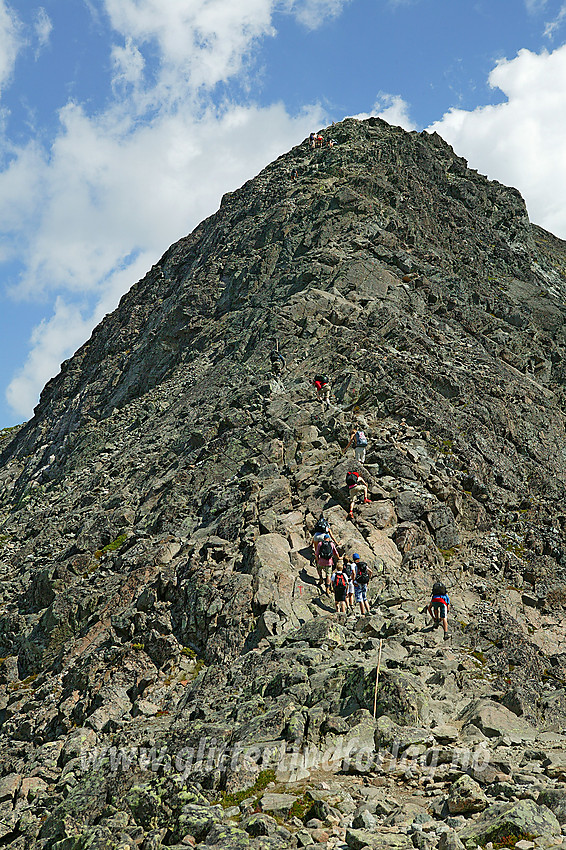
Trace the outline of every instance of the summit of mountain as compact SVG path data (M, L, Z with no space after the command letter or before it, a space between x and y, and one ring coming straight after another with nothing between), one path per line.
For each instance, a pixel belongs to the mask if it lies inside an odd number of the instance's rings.
M566 800L566 657L564 556L566 281L566 244L530 222L521 194L475 172L437 134L409 133L374 119L347 119L321 132L331 144L313 150L306 139L223 200L218 211L168 250L46 386L30 422L0 434L0 558L3 570L0 618L0 844L44 849L206 847L381 846L397 824L397 846L436 847L444 830L480 845L504 833L557 843ZM358 551L374 568L371 618L344 621L318 589L309 541L319 514L328 517L345 557ZM436 575L441 575L453 600L448 643L421 620ZM301 746L333 751L352 740L376 756L365 770L338 757L309 766ZM371 497L348 517L347 470L362 473ZM363 464L344 451L358 425L370 438ZM456 760L457 751L479 747L489 757L489 770ZM329 406L317 401L312 383L316 373L326 373L333 389ZM140 749L166 748L171 766L142 763ZM207 759L178 766L177 755L204 743ZM273 375L268 354L276 347L287 360L282 376ZM409 759L402 769L387 762L398 743ZM209 754L223 745L232 755L227 763ZM427 822L426 841L414 838Z

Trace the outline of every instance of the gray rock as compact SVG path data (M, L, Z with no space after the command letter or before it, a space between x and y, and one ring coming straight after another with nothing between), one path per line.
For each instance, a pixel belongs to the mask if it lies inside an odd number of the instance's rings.
M457 836L465 844L470 838L483 846L489 841L496 840L498 836L505 833L512 833L519 838L526 836L533 837L553 837L561 835L560 824L552 812L545 806L539 806L530 799L513 803L494 804L485 809L477 821L464 828Z
M480 785L465 773L451 785L447 799L447 803L450 814L466 814L483 811L488 805L488 800Z

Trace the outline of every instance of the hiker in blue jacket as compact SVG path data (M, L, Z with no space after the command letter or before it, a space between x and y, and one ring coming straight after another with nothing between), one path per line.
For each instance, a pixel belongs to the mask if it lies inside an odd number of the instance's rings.
M444 635L444 640L448 640L448 630L447 619L450 606L450 600L445 585L437 580L433 585L432 592L432 597L428 607L428 611L434 622L434 629L442 624Z

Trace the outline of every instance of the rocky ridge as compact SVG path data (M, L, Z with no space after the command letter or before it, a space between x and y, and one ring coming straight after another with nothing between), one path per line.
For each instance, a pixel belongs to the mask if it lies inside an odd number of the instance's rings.
M46 387L31 422L0 434L2 605L0 616L0 845L13 848L306 847L449 848L559 846L566 817L566 632L564 624L564 381L566 245L529 222L521 195L472 171L439 136L406 132L377 120L348 120L328 130L338 144L315 152L300 144L224 200L218 212L168 251ZM343 619L318 591L308 543L315 519L323 510L347 554L358 551L374 566L371 617ZM444 643L421 614L434 575L443 575L453 600L450 641ZM354 523L348 519L344 477L357 467L369 484L371 504L356 506ZM342 452L357 421L371 438L363 468ZM316 370L331 374L334 395L328 410L314 399L310 382ZM270 375L268 354L276 339L288 362L280 380Z

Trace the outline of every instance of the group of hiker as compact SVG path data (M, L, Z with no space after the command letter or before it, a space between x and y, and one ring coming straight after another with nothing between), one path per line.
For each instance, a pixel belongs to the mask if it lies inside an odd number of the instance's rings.
M318 585L328 597L333 593L336 613L354 613L358 604L362 615L370 614L368 598L368 585L373 575L372 569L358 553L353 553L350 561L346 555L341 556L338 550L339 544L327 519L321 514L316 523L312 532L315 564L318 576ZM432 588L431 600L425 608L433 621L433 628L443 626L444 640L448 640L448 616L450 601L445 585L439 581L435 581Z
M339 544L334 536L327 520L322 515L317 521L313 531L314 558L318 576L318 584L328 596L333 592L336 610L340 613L354 612L358 604L361 614L370 614L367 596L367 587L373 573L371 569L358 553L353 553L350 561L338 551ZM445 586L437 580L433 585L431 600L424 610L430 614L435 628L442 626L445 640L448 639L448 614L450 602ZM348 493L348 518L354 520L354 507L358 500L364 504L371 504L368 484L359 472L350 469L346 474L345 483ZM365 464L368 439L359 420L342 452L344 455L353 445L356 463ZM312 382L316 390L316 397L326 408L330 407L331 384L328 376L316 373ZM286 367L286 360L277 347L270 354L271 370L278 378ZM406 421L402 419L396 434L386 434L385 439L395 443L406 434L408 427Z
M328 522L322 514L317 522L313 531L313 541L315 562L318 575L318 584L328 596L333 590L336 611L340 613L354 612L356 603L359 605L361 614L370 614L367 598L367 586L372 576L372 570L358 553L353 553L350 562L345 556L341 557L338 551L336 539L333 534Z
M309 136L309 147L312 149L321 148L325 146L332 147L337 143L334 139L330 139L325 142L323 136L319 133L311 132Z

